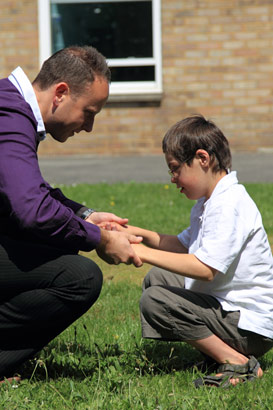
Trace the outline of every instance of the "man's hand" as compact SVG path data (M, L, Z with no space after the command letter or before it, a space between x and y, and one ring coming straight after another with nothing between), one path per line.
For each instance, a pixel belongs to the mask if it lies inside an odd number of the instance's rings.
M133 235L128 234L124 232L113 231L101 230L101 239L99 244L96 249L98 256L105 261L110 264L120 264L118 263L133 264L137 267L142 266L142 261L136 254L131 245L132 244L137 244L142 241L142 237L137 237Z
M97 225L103 223L110 222L114 222L121 225L124 225L128 223L128 219L119 217L112 213L102 212L93 212L86 220L86 221Z

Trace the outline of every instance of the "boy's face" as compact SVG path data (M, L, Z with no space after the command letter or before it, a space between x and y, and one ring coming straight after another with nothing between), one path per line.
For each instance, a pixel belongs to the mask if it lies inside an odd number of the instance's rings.
M192 200L196 200L204 196L207 198L209 198L215 186L212 187L211 174L209 166L204 166L203 160L197 154L190 165L180 162L174 157L170 154L165 154L165 158L170 171L171 171L171 182L175 184L180 190L180 192L186 195L186 197Z

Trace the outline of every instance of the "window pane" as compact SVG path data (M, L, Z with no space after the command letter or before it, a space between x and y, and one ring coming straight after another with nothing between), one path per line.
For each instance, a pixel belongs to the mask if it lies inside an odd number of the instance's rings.
M120 82L124 81L128 82L133 81L154 81L155 76L154 71L154 66L139 66L137 67L111 67L111 81L113 82L117 81Z
M52 0L51 9L52 31L52 51L54 52L66 46L73 45L91 45L97 49L108 58L149 57L153 57L152 40L152 2L150 1L125 2L95 3L73 3L55 4Z

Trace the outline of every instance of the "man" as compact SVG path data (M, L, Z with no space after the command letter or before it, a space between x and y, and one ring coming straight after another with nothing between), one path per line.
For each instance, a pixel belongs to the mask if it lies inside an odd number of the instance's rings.
M141 261L131 247L131 243L138 243L141 239L124 233L101 230L96 224L114 221L124 225L128 221L113 214L94 211L65 197L59 189L53 189L41 176L37 156L38 145L48 132L56 141L63 142L83 130L91 133L95 117L106 103L109 91L110 73L104 57L94 47L80 47L69 47L58 52L46 60L32 85L19 66L8 78L0 80L0 284L0 380L9 379L20 364L32 356L91 307L98 297L102 286L102 274L97 265L91 260L78 255L78 250L87 251L95 249L101 258L110 263L132 263L136 266L141 266Z

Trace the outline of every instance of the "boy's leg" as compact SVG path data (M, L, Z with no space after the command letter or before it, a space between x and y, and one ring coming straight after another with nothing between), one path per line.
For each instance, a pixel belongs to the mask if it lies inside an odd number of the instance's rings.
M145 292L145 290L153 286L158 286L165 287L171 286L180 288L184 288L184 277L180 275L175 274L167 270L156 267L152 267L145 277L143 281L142 287L142 291ZM144 315L143 316L141 305L140 306L140 315L142 327L142 336L149 338L161 338L161 336L157 333L156 329L152 328L147 322Z
M245 366L249 359L247 355L261 356L273 347L273 340L251 332L243 331L238 329L239 312L224 312L216 299L210 296L196 293L177 287L166 286L166 278L170 279L168 283L172 284L173 277L167 273L155 271L154 274L151 270L144 282L143 293L140 303L142 330L143 337L165 340L181 340L191 345L219 363L231 363L235 365ZM240 378L231 378L229 382L234 385L240 382ZM263 373L262 368L257 368L257 377L262 377ZM221 373L217 375L222 380Z
M0 236L0 330L1 334L0 343L0 377L7 377L12 375L19 365L32 356L66 328L91 307L98 297L102 286L102 275L100 269L93 261L78 255L65 254L61 251L47 246L18 242Z
M147 288L153 286L168 286L179 287L184 288L184 277L180 275L174 273L157 267L152 267L146 276L145 276L142 287L143 291Z
M203 294L179 288L172 287L152 286L144 291L140 302L140 306L142 325L142 334L144 338L151 338L169 340L178 340L188 342L197 348L220 362L224 360L225 352L218 353L221 357L215 356L213 352L225 344L227 349L226 352L233 350L235 355L239 352L242 355L246 356L250 355L261 356L273 346L273 340L264 337L254 333L238 329L239 312L227 312L223 311L218 301L213 297ZM214 343L221 341L217 349L213 346L210 352L207 344L210 340ZM213 335L218 338L210 339Z

